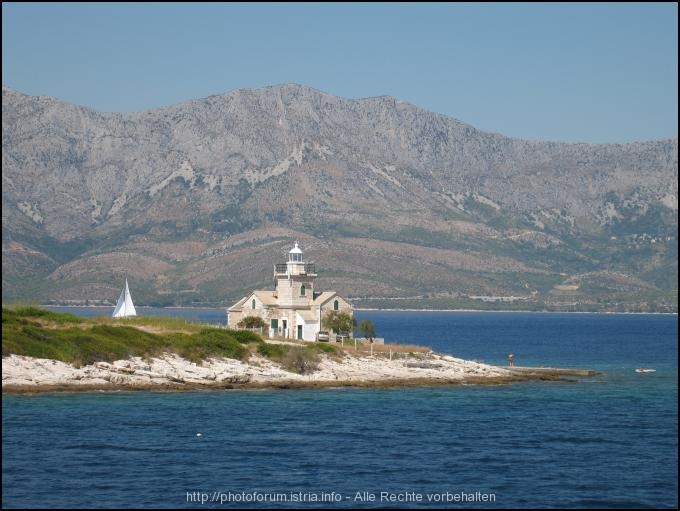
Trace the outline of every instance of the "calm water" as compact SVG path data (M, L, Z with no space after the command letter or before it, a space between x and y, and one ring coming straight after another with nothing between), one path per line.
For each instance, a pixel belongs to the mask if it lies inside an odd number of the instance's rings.
M511 350L518 364L585 367L602 370L606 374L574 383L526 383L494 387L474 386L384 390L346 389L279 391L214 391L183 393L106 393L3 396L3 507L533 507L678 507L677 316L511 313L380 312L358 311L358 320L371 319L388 342L418 343L465 358L503 364ZM173 315L187 314L206 322L224 322L224 310L170 310ZM381 492L422 501L381 501ZM483 502L461 501L461 494L496 500ZM635 367L656 367L656 373L637 374ZM356 500L358 493L375 496L375 501Z

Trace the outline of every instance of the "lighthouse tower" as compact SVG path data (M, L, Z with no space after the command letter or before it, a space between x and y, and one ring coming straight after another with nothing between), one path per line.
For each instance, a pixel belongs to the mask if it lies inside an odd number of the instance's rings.
M239 322L248 317L260 317L268 327L268 331L263 334L273 338L282 337L309 341L324 340L316 336L321 330L322 319L331 311L353 313L352 304L334 291L315 292L315 280L317 276L314 264L305 262L303 253L296 241L295 246L289 251L287 261L274 266L274 290L256 290L245 296L228 309L228 322L231 328L238 328ZM330 335L325 340L330 340Z
M314 281L317 275L315 272L315 265L312 263L305 263L302 251L296 242L294 248L288 252L288 261L284 264L276 264L274 273L275 287L280 308L309 307L314 299Z

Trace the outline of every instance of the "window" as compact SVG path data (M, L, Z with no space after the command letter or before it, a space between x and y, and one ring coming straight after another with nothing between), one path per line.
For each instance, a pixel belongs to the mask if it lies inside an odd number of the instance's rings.
M340 301L336 300L334 301L334 305L333 309L336 311L340 310L339 309L339 302Z
M305 285L302 285L300 289L300 296L305 296L306 290Z
M252 299L251 305L252 309L255 309L256 307L256 303L255 299Z

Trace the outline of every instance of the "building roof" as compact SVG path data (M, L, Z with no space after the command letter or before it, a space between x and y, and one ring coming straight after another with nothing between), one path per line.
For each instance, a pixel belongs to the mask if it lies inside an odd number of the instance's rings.
M227 309L230 311L234 311L239 309L242 308L243 304L244 304L248 297L247 296L242 298L230 307Z
M309 310L296 310L296 313L306 322L317 322L320 320L319 319L315 313Z
M273 291L267 290L257 290L252 292L248 295L242 298L232 306L227 309L230 311L237 311L243 308L247 301L248 301L253 297L257 298L261 302L266 306L274 306L278 305L278 300Z
M294 248L289 251L289 255L291 253L302 254L302 252L298 245L298 243L296 240Z
M264 305L269 306L274 306L278 305L278 299L275 295L275 291L263 290L256 290L258 291L253 291L252 295L259 299Z
M316 305L321 305L325 303L336 295L337 295L337 293L333 291L325 291L327 292L323 292L318 296L314 299L313 304Z

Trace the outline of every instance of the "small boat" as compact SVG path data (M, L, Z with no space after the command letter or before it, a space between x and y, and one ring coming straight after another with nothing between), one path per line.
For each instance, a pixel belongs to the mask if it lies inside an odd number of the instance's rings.
M114 318L127 317L136 316L136 310L132 301L131 295L129 290L127 278L126 277L125 283L125 287L123 288L112 316Z
M655 369L647 368L638 368L634 370L638 373L649 373L657 371Z

